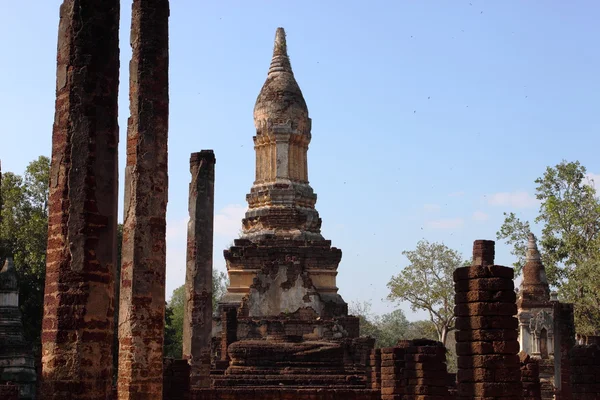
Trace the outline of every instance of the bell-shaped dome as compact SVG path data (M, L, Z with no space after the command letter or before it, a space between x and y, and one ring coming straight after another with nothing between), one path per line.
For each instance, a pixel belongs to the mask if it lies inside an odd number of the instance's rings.
M277 28L274 47L273 55L267 78L258 96L254 109L254 119L256 128L260 134L263 127L270 125L284 125L291 124L291 129L299 133L309 133L310 125L307 106L300 89L294 77L287 51L285 32L283 28Z

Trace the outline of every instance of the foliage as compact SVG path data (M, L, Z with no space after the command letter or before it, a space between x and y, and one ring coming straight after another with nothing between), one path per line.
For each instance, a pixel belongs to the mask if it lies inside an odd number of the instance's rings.
M19 305L23 316L24 331L26 339L32 343L36 352L40 351L41 341L41 323L43 311L43 301L45 274L45 254L47 242L48 198L48 188L50 161L47 157L41 156L36 160L32 161L27 167L23 177L13 173L7 172L3 174L1 187L2 199L2 221L0 225L0 258L13 257L19 281L20 301Z
M172 296L167 305L165 327L165 337L164 350L165 356L180 359L182 355L183 324L184 316L185 294L185 285L182 285L173 291Z
M165 356L175 358L181 358L182 354L183 328L185 300L185 284L174 290L170 300L167 304L165 315L165 333L164 352ZM229 283L228 276L225 272L213 270L213 312L217 310L218 303L226 291Z
M222 271L213 270L213 281L212 285L213 293L212 291L213 303L213 312L217 310L218 303L225 294L229 285L229 278L227 273Z
M572 162L563 161L554 167L548 167L541 178L536 179L536 197L540 202L540 210L534 222L542 226L542 234L539 246L549 283L558 288L561 299L575 304L576 327L579 334L596 334L600 323L600 300L598 296L600 289L600 283L598 279L600 260L598 249L600 245L600 201L592 183L587 177L586 169L578 161ZM500 240L504 240L513 248L512 252L518 259L515 265L518 273L524 264L527 238L530 228L529 221L522 221L513 213L505 214L505 220L496 236Z
M459 253L440 243L429 243L426 239L418 242L416 249L412 251L405 251L401 254L406 256L410 263L397 275L392 277L388 284L390 291L388 299L392 300L409 302L413 311L420 310L428 311L431 321L434 325L440 342L446 344L447 334L454 329L454 294L453 271L465 263Z
M350 304L349 310L349 314L359 317L360 321L360 328L361 336L370 336L376 339L375 348L395 346L399 340L405 340L423 338L434 340L438 340L438 334L435 325L430 320L420 320L409 322L401 309L394 310L390 313L379 316L375 314L371 311L371 303L366 302L354 302ZM455 343L453 335L449 335L446 345L447 351L447 363L448 371L452 372L456 372L456 362Z

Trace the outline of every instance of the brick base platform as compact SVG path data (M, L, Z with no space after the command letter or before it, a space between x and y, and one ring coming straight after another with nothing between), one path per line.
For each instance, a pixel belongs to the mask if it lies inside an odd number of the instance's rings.
M190 394L189 400L235 400L239 399L250 400L380 400L380 391L372 390L354 390L332 389L267 389L263 388L251 389L235 389L207 389L193 390Z

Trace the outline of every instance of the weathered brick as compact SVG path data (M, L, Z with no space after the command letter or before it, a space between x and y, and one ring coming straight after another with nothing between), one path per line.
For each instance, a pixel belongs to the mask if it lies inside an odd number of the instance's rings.
M42 338L42 383L40 394L44 399L105 399L111 396L114 299L115 252L118 182L117 154L118 140L117 100L119 77L119 2L115 0L92 0L88 1L64 0L61 6L57 55L57 74L55 116L53 127L49 198L49 216L45 298L48 302L44 310Z
M162 397L163 376L162 372L165 304L166 244L166 211L168 196L167 146L169 101L168 92L168 34L169 0L134 0L132 8L131 40L132 56L130 63L130 114L127 133L127 160L125 172L125 191L119 325L119 338L120 344L118 394L119 400L149 399ZM130 341L134 346L123 346Z

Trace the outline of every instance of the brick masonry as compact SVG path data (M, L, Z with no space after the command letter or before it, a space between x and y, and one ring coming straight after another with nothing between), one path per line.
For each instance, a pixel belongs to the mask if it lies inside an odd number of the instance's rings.
M539 363L524 352L520 352L519 356L521 364L521 380L523 391L523 400L541 400L541 389L539 373Z
M554 302L554 313L558 318L556 319L557 329L557 333L554 345L558 347L555 351L555 359L560 358L559 369L556 371L555 384L559 382L560 386L556 385L555 394L555 400L570 400L574 397L571 391L571 379L576 373L571 371L571 366L570 351L575 345L574 311L573 304L566 304Z
M179 360L166 358L164 359L163 378L163 395L162 400L183 400L188 396L190 388L190 365L188 364L188 360Z
M169 0L134 0L132 8L131 40L132 56L130 63L130 115L127 134L127 161L125 173L125 189L119 327L119 359L118 396L120 400L147 399L159 398L162 394L163 370L163 340L165 307L166 231L166 210L168 197L167 150L169 100L168 91L168 30Z
M576 345L570 352L571 369L572 375L571 379L572 397L573 400L595 400L600 399L600 347L595 343L590 345Z
M381 349L372 349L369 356L367 367L367 388L375 390L381 390Z
M186 277L185 292L186 298L184 314L183 339L183 358L189 360L191 368L191 386L205 388L210 387L210 358L212 323L212 281L214 190L215 157L212 150L204 150L198 153L192 153L190 160L190 170L192 177L189 190L189 208L190 220L188 224Z
M479 240L474 242L473 255L473 266L457 268L454 273L455 290L456 340L456 352L458 357L457 390L460 399L486 398L491 400L501 398L521 399L522 393L519 353L519 344L517 340L517 319L513 317L517 313L512 268L494 265L494 241Z
M15 384L9 383L0 383L0 399L5 400L19 400L19 386Z
M237 400L241 399L248 400L381 400L380 391L368 390L328 389L292 389L260 388L252 389L246 388L244 389L196 390L192 390L190 394L189 400Z
M50 176L48 237L42 343L42 380L41 396L45 399L108 399L111 395L115 265L116 261L118 123L117 118L117 99L119 79L119 0L64 0L60 9L57 56L56 106L52 140L52 154Z

